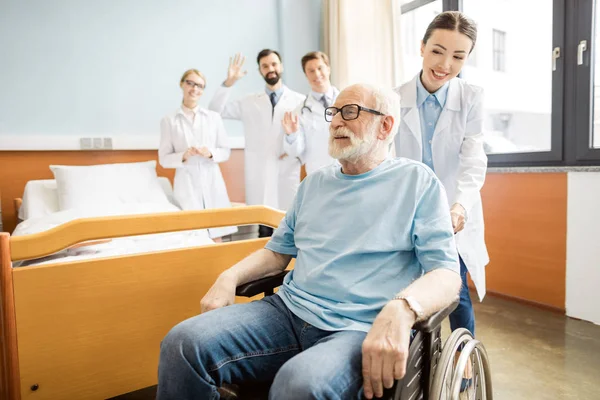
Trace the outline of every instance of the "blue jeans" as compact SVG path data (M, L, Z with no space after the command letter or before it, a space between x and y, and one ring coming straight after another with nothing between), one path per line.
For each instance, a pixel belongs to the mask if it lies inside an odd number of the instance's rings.
M167 335L161 344L159 367L157 400L214 399L221 398L216 389L224 383L242 384L252 382L267 382L273 380L269 395L269 399L362 399L362 343L367 333L356 331L325 331L309 325L289 311L279 296L274 295L251 303L238 304L215 310L189 319L175 326Z
M466 328L475 336L475 321L474 312L467 283L467 275L468 271L461 256L460 258L460 272L462 280L462 284L459 303L456 309L451 313L449 317L451 329L453 331L459 328Z

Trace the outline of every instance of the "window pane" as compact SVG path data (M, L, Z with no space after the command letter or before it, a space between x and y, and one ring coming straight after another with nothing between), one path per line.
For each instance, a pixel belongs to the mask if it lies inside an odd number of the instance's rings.
M594 148L600 148L600 25L600 5L596 4L595 17L595 31L593 40L595 44L594 55L594 80L593 78L594 86L594 114L592 137L592 144Z
M436 1L410 11L410 12L401 15L400 19L402 48L403 56L404 75L406 79L410 79L420 71L422 67L422 59L420 55L420 44L427 27L436 15L442 12L443 8L442 0L436 0Z
M550 59L552 49L553 21L552 2L545 0L499 0L495 1L463 0L464 13L478 24L478 36L476 46L478 54L476 65L467 63L463 69L462 77L469 82L482 87L485 91L484 140L487 154L550 151L551 147L552 75Z

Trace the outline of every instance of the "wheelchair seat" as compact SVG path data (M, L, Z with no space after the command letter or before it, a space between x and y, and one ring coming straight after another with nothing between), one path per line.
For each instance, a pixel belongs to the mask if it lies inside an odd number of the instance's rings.
M467 398L492 399L491 376L487 354L482 344L473 338L467 330L461 329L452 333L442 346L441 323L458 306L458 298L450 306L435 313L425 320L416 323L413 327L415 334L410 345L405 377L396 381L392 388L385 390L382 399L391 400L419 400L458 399L461 378L467 362L473 362L473 383L471 387L473 395ZM231 400L267 400L271 382L241 385L225 384L219 389L222 399ZM239 286L236 290L236 296L253 297L262 293L266 296L274 294L274 289L282 285L285 275L290 271L284 271L276 275L264 278ZM461 354L456 362L456 354Z

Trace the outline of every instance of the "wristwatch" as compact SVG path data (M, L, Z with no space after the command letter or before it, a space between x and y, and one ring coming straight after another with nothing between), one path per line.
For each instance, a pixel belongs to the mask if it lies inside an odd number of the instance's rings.
M416 317L416 321L419 321L423 319L424 315L424 311L422 307L419 303L414 297L410 296L409 296L398 295L393 298L393 300L404 300L407 304L410 310L414 312Z

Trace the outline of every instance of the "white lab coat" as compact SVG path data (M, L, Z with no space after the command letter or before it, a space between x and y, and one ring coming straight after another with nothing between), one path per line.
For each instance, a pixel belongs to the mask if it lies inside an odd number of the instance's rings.
M231 207L226 188L218 163L228 160L230 155L230 150L226 133L222 120L218 113L197 106L195 110L196 114L193 124L184 114L181 108L175 112L163 118L161 122L161 138L159 148L159 163L165 168L175 168L176 172L174 180L174 196L180 207L184 210L196 210ZM200 156L189 157L186 162L182 161L183 155L189 147L199 147L207 146L213 156L210 160ZM233 227L209 228L209 234L212 239L236 232L237 228Z
M286 153L292 157L299 157L301 161L305 164L307 175L322 167L329 165L335 161L329 154L328 148L329 144L329 129L330 123L325 120L324 115L324 105L309 93L301 104L295 109L295 114L299 116L299 128L296 133L289 135L284 135L283 148ZM335 100L339 94L339 90L333 86L333 100Z
M480 190L484 183L487 166L487 158L483 146L483 90L455 77L450 81L445 105L437 122L432 141L432 153L435 172L445 187L450 206L457 202L466 209L466 221L464 229L456 235L458 251L464 262L476 287L480 301L485 295L485 266L490 262L484 239L484 222ZM396 155L422 162L422 141L419 111L416 105L418 76L396 89L401 97L401 118L399 130L395 140Z
M269 96L264 92L248 95L238 100L228 101L233 87L219 86L208 108L220 113L223 118L242 120L245 137L245 177L246 205L266 205L277 209L286 210L290 207L300 182L300 160L296 157L287 156L280 159L284 152L282 143L284 134L281 122L286 111L292 111L303 101L304 96L283 86L283 92L272 114L272 107Z

